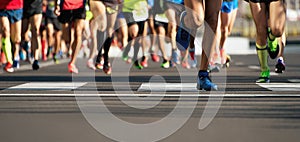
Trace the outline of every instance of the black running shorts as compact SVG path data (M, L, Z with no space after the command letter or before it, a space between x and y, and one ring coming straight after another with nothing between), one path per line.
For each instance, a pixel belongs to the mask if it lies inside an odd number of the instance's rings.
M85 8L78 8L80 9L68 10L61 10L61 14L58 17L59 22L64 23L62 24L73 22L77 19L85 19L86 17L86 12Z

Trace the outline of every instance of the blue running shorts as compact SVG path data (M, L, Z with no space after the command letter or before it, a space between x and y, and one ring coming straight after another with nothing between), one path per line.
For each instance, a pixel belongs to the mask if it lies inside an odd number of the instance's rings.
M22 18L23 13L23 9L19 9L15 10L0 10L0 17L8 17L10 23L14 23L21 20Z
M235 9L239 8L238 7L238 0L230 0L226 1L223 1L222 3L221 12L225 13L229 13Z

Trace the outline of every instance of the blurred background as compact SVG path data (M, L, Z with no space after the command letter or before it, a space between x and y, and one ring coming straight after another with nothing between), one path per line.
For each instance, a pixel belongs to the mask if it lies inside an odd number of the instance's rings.
M252 39L255 38L255 25L253 20L252 17L250 9L249 4L243 0L239 0L239 7L236 20L232 32L231 36L240 36L252 38ZM300 39L300 0L285 0L287 4L287 13L286 30L287 38L291 40L295 40Z

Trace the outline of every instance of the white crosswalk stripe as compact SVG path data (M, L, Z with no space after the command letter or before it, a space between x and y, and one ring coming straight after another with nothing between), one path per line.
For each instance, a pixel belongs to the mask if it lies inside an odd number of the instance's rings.
M300 92L300 83L256 83L260 86L267 89L274 91L295 91Z
M86 84L86 82L69 82L31 82L23 84L22 84L5 89L8 90L70 90L75 89L82 86Z

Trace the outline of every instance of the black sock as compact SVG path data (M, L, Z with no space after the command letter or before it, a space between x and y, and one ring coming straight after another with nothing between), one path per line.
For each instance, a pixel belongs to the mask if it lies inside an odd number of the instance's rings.
M97 30L97 45L98 53L96 59L96 63L100 63L102 55L102 50L106 34L105 33L107 32L102 32L99 30Z
M137 61L137 59L140 47L140 44L137 39L134 44L134 50L133 61Z
M103 46L104 50L104 54L103 55L104 59L104 63L107 64L109 61L109 56L108 58L109 51L113 38L114 37L109 37L105 40L104 44L104 48Z

